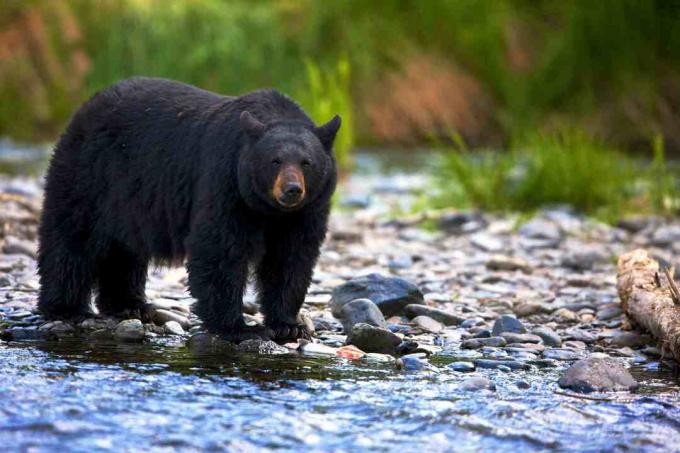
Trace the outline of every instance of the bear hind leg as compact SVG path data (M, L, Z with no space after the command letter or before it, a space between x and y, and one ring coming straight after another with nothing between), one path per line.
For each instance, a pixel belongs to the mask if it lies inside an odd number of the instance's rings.
M123 317L134 317L145 318L145 286L147 277L148 261L137 256L119 245L112 245L98 266L97 279L98 292L96 300L96 304L100 314Z

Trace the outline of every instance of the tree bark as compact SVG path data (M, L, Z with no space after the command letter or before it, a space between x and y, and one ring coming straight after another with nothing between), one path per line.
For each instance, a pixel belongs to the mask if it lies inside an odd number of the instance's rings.
M660 271L658 262L648 256L645 250L637 249L623 255L618 260L617 288L624 312L638 325L651 333L658 341L663 350L669 352L676 360L680 362L680 308L672 298L671 287L674 283L670 280Z

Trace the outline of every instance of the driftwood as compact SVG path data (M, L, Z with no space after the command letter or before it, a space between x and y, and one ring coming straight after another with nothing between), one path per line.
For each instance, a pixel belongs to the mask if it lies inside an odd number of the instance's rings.
M617 287L623 310L636 324L650 332L653 336L657 338L664 351L669 352L676 360L680 362L680 299L678 299L678 288L672 277L672 272L665 270L661 274L658 262L648 256L645 250L638 249L622 255L618 261Z

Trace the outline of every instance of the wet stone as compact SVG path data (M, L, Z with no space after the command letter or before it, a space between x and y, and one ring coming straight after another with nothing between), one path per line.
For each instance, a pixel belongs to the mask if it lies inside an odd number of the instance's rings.
M415 304L405 305L404 312L410 319L421 315L430 317L446 326L455 326L461 324L465 319L452 313L425 305Z
M622 309L617 303L616 305L605 307L597 311L596 316L597 319L602 321L609 320L616 317L620 316L624 313Z
M273 355L288 354L290 350L270 340L249 339L241 342L236 347L237 352L250 353L254 353L268 355Z
M362 323L385 328L387 325L384 316L378 307L370 299L356 299L345 304L340 311L340 318L345 332L349 333L354 325Z
M532 273L532 268L529 263L522 259L503 255L493 255L486 263L486 267L491 270L502 271L521 271L527 273Z
M561 346L562 340L559 334L552 329L545 326L541 326L534 329L532 333L540 337L545 345L551 347L557 347Z
M505 332L500 335L506 340L507 344L514 343L539 343L543 340L541 337L533 334L525 333L523 334L511 332Z
M578 392L611 391L633 390L638 387L638 383L624 366L618 360L609 358L587 358L575 362L562 376L558 381L558 385L563 388L567 388Z
M492 331L492 335L497 336L507 332L510 333L526 333L526 329L522 323L516 317L509 315L503 315L495 321Z
M513 360L500 360L482 359L474 360L474 365L478 368L492 369L496 369L501 367L505 367L511 370L522 370L531 368L529 365Z
M610 338L610 342L612 346L619 347L626 347L635 348L644 346L654 341L650 335L644 334L637 332L619 332Z
M498 336L493 337L485 338L477 338L464 340L461 347L465 349L479 349L485 346L498 347L502 347L507 344L506 340Z
M482 391L483 390L492 391L492 392L496 390L496 387L494 383L488 379L483 377L474 377L468 379L464 381L458 386L458 390L470 392Z
M543 358L556 360L563 361L568 361L577 360L581 358L581 354L573 350L565 349L553 348L555 349L547 349L543 351Z
M578 341L582 341L583 343L590 344L594 343L597 339L596 335L583 329L577 328L572 328L565 331L565 338Z
M163 326L166 333L173 335L184 335L185 333L184 329L182 327L178 322L174 321L168 321Z
M144 327L141 321L137 319L128 319L120 322L114 329L114 337L119 340L125 342L140 342L144 339L145 333Z
M430 333L439 333L444 327L442 324L428 316L421 315L411 319L414 325L423 330Z
M400 337L387 329L378 327L363 323L355 324L352 329L347 342L356 346L363 351L368 352L372 352L388 354L394 354L398 345L402 342Z
M454 362L450 364L445 367L453 371L462 372L470 372L475 371L475 367L474 363L470 362L462 361L458 361L460 362Z
M401 278L393 277L386 277L379 274L371 274L366 276L353 279L335 288L332 294L331 307L333 315L339 318L342 316L341 308L352 300L361 299L369 299L378 306L385 317L389 317L402 312L405 306L412 304L424 304L423 294L417 286L410 282Z
M403 356L398 359L398 363L399 367L405 370L410 371L431 370L435 370L432 366L427 360L426 355L422 353L416 353Z

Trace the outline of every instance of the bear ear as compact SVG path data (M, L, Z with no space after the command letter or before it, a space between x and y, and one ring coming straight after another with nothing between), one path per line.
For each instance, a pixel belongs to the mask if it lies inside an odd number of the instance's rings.
M264 132L265 128L265 124L256 119L251 113L247 111L243 111L240 116L240 123L242 128L251 136L256 138L261 136Z
M331 149L337 133L341 125L341 118L339 115L335 115L330 121L323 125L316 128L316 134L325 148L330 151Z

